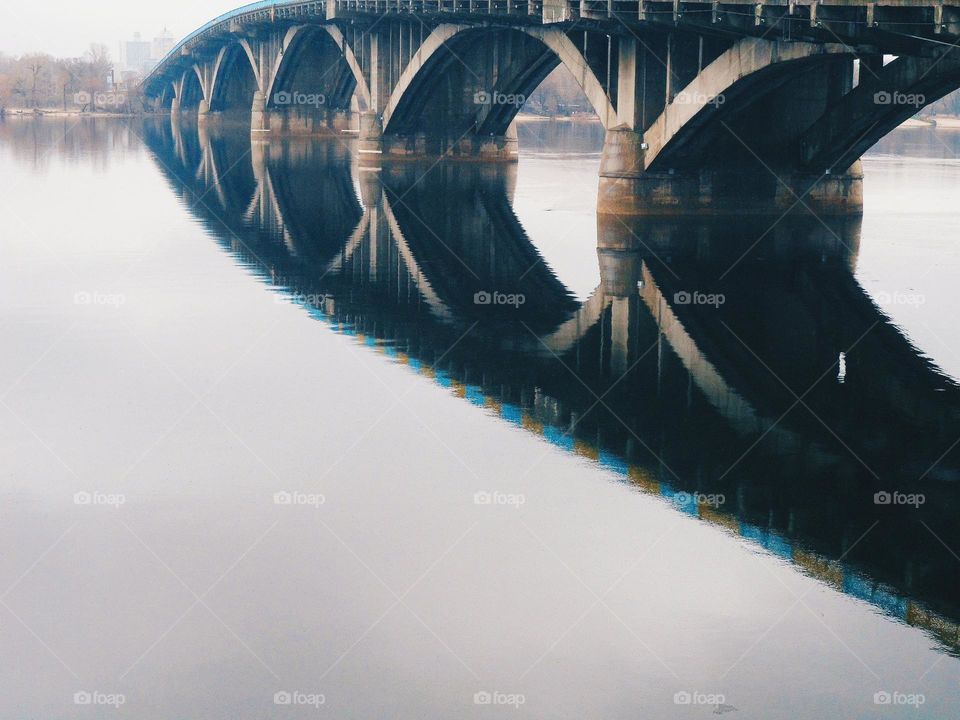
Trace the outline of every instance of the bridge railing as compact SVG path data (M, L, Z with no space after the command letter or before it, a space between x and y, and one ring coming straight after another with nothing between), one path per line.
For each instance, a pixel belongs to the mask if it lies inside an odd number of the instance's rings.
M218 16L192 32L171 48L144 80L147 84L154 75L160 73L166 65L206 34L220 30L229 31L231 23L268 19L306 17L325 17L327 2L334 3L337 10L351 12L432 14L437 13L523 16L534 16L548 22L575 19L580 16L591 17L611 16L615 14L625 14L621 5L630 5L629 14L636 14L641 4L635 0L258 0Z
M543 8L543 0L333 0L337 10L347 12L369 12L377 14L389 13L428 14L456 13L510 15L539 15Z
M185 37L168 51L144 80L144 84L159 70L172 59L180 55L183 49L202 36L220 26L228 27L230 22L242 19L253 19L257 16L271 16L292 17L306 15L321 15L325 13L326 0L259 0L242 6L216 17Z

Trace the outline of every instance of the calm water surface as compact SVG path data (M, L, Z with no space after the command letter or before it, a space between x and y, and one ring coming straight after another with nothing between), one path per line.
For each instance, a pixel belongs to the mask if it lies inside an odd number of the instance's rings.
M0 124L0 326L0 548L0 717L7 718L585 718L681 718L726 714L738 718L948 718L960 715L960 527L957 523L960 471L960 332L958 325L960 134L899 130L866 157L866 210L862 220L798 218L685 222L596 218L600 133L589 125L537 123L522 126L519 167L408 165L358 173L349 140L255 142L242 133L214 133L168 123L16 121Z

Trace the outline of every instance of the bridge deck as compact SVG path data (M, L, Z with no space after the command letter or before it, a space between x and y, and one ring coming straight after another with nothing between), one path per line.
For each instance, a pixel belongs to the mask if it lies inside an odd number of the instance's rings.
M864 0L721 0L683 2L679 0L289 0L259 0L220 15L188 35L171 49L147 79L162 71L172 61L201 44L205 39L239 31L243 26L263 23L327 21L338 17L362 15L406 14L432 20L482 22L489 18L520 23L544 24L585 21L609 21L623 25L623 31L645 23L669 23L701 30L707 25L719 32L747 33L752 25L765 34L779 25L786 27L802 24L812 28L824 28L826 23L837 23L838 27L825 32L850 38L865 30L877 30L898 35L960 35L960 0L884 0L880 3Z

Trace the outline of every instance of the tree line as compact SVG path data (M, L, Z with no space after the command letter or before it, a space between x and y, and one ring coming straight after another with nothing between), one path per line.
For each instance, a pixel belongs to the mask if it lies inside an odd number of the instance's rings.
M107 46L94 43L81 58L58 58L45 53L31 53L15 57L0 53L0 113L13 108L44 110L49 109L129 112L135 102L131 94L136 92L136 82L117 85L114 81L114 65Z

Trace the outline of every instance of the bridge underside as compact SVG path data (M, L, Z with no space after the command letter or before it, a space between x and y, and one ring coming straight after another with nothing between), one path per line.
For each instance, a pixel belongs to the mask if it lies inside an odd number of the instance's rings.
M331 0L324 2L278 2L269 9L242 9L189 37L144 81L145 94L156 110L197 117L201 123L238 122L260 137L282 134L359 134L360 161L367 167L394 160L445 156L468 160L513 161L517 156L516 116L531 93L551 71L563 64L577 81L607 131L600 173L599 211L638 215L768 213L803 207L819 213L848 214L862 211L861 154L904 120L960 85L960 60L948 54L960 34L960 10L938 3L877 7L874 3L789 5L664 4L647 2L571 3L560 0L541 4L506 0L399 0L394 9L386 0ZM911 21L911 34L893 30ZM884 66L884 55L898 56Z

